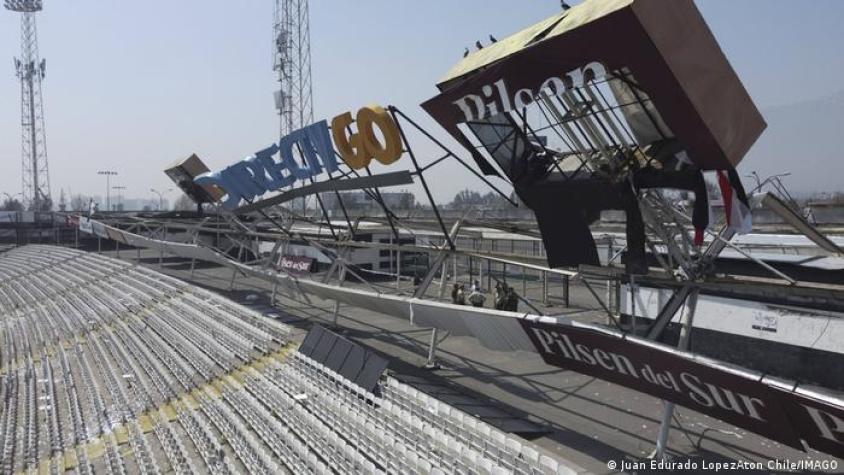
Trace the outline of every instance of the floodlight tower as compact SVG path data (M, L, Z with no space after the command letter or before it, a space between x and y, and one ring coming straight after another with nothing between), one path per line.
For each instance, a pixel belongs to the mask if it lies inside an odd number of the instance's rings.
M278 73L280 88L276 93L276 106L280 115L280 137L312 123L313 118L308 0L275 0L274 35L275 43L274 68Z
M11 11L21 13L21 57L14 60L17 76L21 83L22 166L22 177L24 205L32 210L49 210L53 206L51 200L42 96L42 81L45 76L45 60L39 58L35 13L43 9L42 0L4 0L4 7Z

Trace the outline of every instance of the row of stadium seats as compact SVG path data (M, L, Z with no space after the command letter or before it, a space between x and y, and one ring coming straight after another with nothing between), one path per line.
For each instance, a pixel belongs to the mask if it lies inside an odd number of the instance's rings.
M379 396L369 393L324 366L294 351L281 352L290 328L207 291L139 266L93 254L47 246L28 246L0 254L0 318L2 371L0 427L1 473L46 469L59 474L62 463L80 473L282 473L545 474L570 473L569 468L520 438L506 434L391 377L382 380Z
M198 459L217 472L239 472L244 466L231 463L203 414L174 401L181 394L245 361L278 348L285 340L290 329L203 290L128 263L71 250L46 246L29 246L0 254L0 321L2 325L2 416L0 420L0 447L4 455L0 472L33 469L45 460L73 452L78 473L91 473L99 468L109 473L158 473L171 468L179 474L205 471L193 466ZM140 424L139 415L150 414L155 443L151 443ZM90 442L100 440L103 455L96 462L89 457ZM176 406L177 425L160 408L169 401ZM223 355L224 367L213 362L208 353ZM119 441L114 429L123 426L127 439ZM165 452L165 466L159 467L156 450ZM131 448L131 457L119 447L126 442Z

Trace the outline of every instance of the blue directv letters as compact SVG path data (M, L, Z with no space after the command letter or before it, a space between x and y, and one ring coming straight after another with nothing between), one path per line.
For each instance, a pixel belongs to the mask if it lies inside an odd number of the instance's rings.
M291 186L298 180L304 180L317 176L325 170L331 173L339 170L327 122L324 120L293 132L282 138L278 145L273 144L249 157L220 171L207 173L197 176L193 181L199 185L213 185L223 190L227 194L221 204L225 208L231 210L237 208L242 200L250 201L270 191ZM305 159L303 164L297 163L296 155ZM278 162L273 158L277 152L281 158Z

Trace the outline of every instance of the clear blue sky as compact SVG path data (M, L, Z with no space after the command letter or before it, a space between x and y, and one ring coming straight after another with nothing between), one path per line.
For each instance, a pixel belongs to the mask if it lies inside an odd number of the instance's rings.
M62 187L75 193L103 194L104 182L95 172L106 167L119 171L118 184L127 186L126 197L150 197L149 188L169 186L161 170L172 161L196 152L212 167L222 167L274 141L278 125L271 94L277 86L272 68L272 0L227 1L205 0L114 2L87 0L61 1L45 0L45 11L38 16L41 55L47 59L47 76L44 86L49 156L54 200ZM435 94L434 82L460 58L463 48L492 33L500 38L559 10L558 0L362 1L319 0L311 3L311 23L315 108L316 118L330 118L340 112L374 102L398 106L442 137L446 134L428 120L418 104ZM844 0L740 0L697 0L698 5L760 109L823 97L844 90L844 27ZM19 16L0 9L0 191L20 192L20 161L19 88L10 58L19 54ZM469 175L449 166L433 177L436 196L449 199L463 186L478 187ZM821 168L799 172L795 178L796 187L835 188L839 182ZM767 171L764 159L753 156L753 162L763 173Z

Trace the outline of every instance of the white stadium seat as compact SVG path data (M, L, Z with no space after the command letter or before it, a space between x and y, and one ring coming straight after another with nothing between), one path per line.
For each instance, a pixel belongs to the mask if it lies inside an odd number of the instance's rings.
M104 464L106 472L177 473L276 473L282 468L293 473L402 473L435 474L478 472L488 474L510 473L515 469L527 473L569 473L567 465L529 444L390 376L382 377L378 396L363 390L331 369L293 350L283 357L262 358L281 349L292 329L212 293L140 266L79 251L48 246L27 246L0 253L0 320L3 330L0 352L5 371L5 398L0 428L1 472L37 471L51 453L74 452L79 473L89 474ZM95 437L103 441L103 459L93 461L88 446ZM61 409L40 415L36 412L41 400L50 400ZM126 427L129 450L117 443L116 426ZM141 429L141 416L150 421L152 431Z

